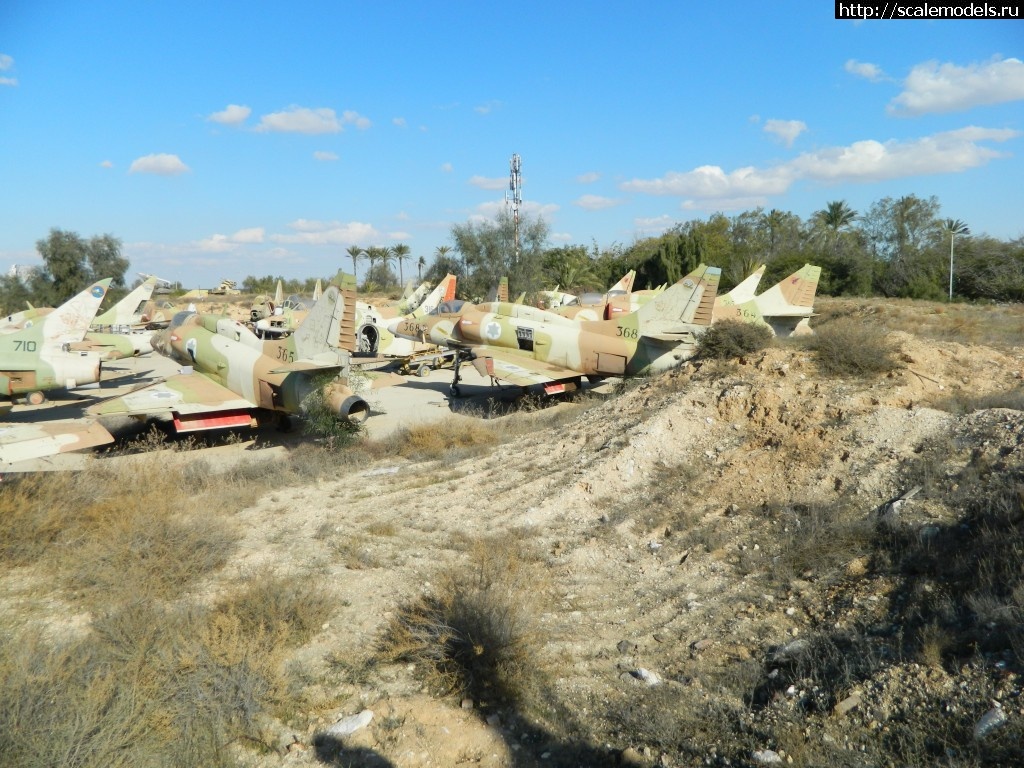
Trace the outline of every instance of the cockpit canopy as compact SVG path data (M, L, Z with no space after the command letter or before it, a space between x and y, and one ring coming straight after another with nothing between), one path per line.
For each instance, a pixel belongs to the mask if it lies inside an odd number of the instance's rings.
M441 302L434 311L431 312L430 315L435 315L458 314L468 302L458 299L454 299L449 301Z

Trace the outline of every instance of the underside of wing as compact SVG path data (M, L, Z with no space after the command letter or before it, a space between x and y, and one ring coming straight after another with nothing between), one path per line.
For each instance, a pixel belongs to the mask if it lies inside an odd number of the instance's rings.
M170 413L193 414L252 409L257 405L199 373L177 375L137 389L124 395L104 400L88 408L87 413L97 416L157 416Z
M520 386L544 385L569 379L579 378L581 374L576 371L528 357L505 354L499 349L478 352L472 364L482 375L487 375Z
M99 423L86 419L70 419L44 422L17 424L0 424L0 466L73 451L77 451L112 442L113 438Z

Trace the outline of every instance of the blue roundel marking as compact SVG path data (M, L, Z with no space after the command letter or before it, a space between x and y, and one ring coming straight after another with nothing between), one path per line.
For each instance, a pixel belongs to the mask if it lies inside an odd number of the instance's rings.
M102 297L105 293L103 287L99 285L94 285L91 290L92 297L98 298Z

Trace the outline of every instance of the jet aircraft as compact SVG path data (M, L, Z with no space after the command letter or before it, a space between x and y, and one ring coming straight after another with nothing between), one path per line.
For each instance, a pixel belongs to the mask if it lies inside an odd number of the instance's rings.
M503 303L475 305L442 304L434 315L398 320L390 328L397 335L448 346L459 351L450 392L459 397L459 366L468 360L482 374L523 387L540 384L547 394L576 390L585 374L589 379L660 372L675 366L694 352L697 335L709 326L721 270L702 265L636 311L607 320L576 321L545 310L524 305Z
M752 295L765 268L761 267L729 293L716 299L713 316L713 323L729 318L769 327L775 335L781 337L811 332L807 322L813 314L813 304L821 271L820 267L805 263L803 267L759 295Z
M357 423L367 419L370 405L348 385L349 357L338 345L344 302L336 285L329 287L294 334L283 340L263 342L244 325L227 317L180 312L155 342L159 350L186 366L180 373L127 394L100 402L87 409L88 414L100 417L119 415L170 421L177 433L237 426L253 426L261 415L272 414L286 425L288 415L303 413L307 397L320 387L325 401L338 418Z
M71 351L70 346L82 341L112 280L108 278L93 284L56 309L23 322L21 327L0 335L0 395L12 399L18 395L27 395L27 399L35 405L44 400L43 391L55 389L71 389L100 380L101 355L93 351ZM15 316L8 316L4 322L14 324Z

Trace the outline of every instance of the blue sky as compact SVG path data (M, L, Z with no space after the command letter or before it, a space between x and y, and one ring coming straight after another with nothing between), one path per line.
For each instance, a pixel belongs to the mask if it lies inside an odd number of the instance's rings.
M56 226L85 236L111 234L121 239L132 268L199 287L252 275L319 276L350 264L346 247L405 243L430 262L438 245L450 245L451 224L494 215L503 205L512 153L522 158L523 210L548 222L551 244L626 245L686 220L765 206L807 216L841 198L860 212L884 196L938 196L943 216L962 219L976 232L1010 239L1024 234L1024 21L836 21L832 2L471 3L467 2L150 2L7 0L0 4L0 265L40 263L34 244Z

